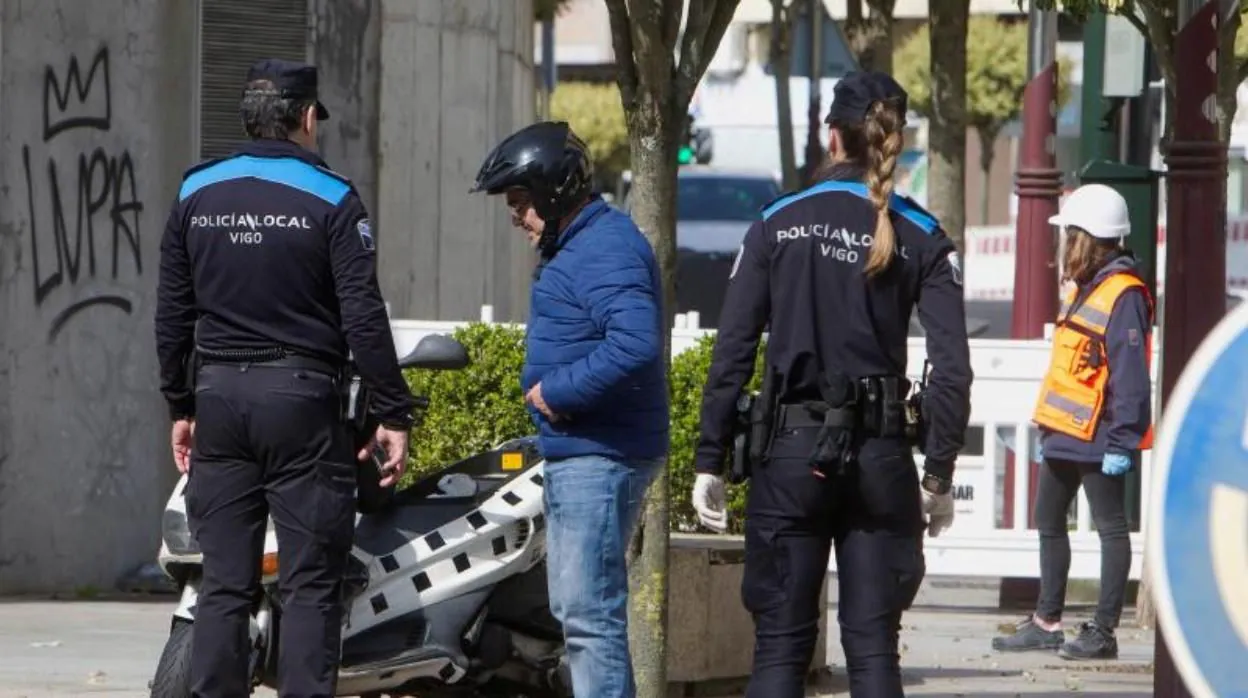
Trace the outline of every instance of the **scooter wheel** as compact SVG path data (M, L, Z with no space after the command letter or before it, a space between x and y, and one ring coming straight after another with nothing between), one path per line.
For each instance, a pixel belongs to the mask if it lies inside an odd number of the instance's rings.
M175 622L161 655L151 687L151 698L191 698L192 694L191 689L192 623L180 619Z

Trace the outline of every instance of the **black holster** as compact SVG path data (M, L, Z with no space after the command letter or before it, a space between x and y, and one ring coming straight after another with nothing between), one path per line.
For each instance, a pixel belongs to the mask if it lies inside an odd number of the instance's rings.
M927 424L927 416L925 412L925 404L928 381L930 370L930 361L925 361L920 380L913 385L911 391L904 404L904 432L907 443L916 448L922 453L925 451Z
M751 459L753 431L751 420L759 400L759 393L743 392L737 402L733 425L733 437L730 466L728 470L727 481L733 484L738 484L748 479L752 473Z
M811 460L812 469L818 474L825 476L838 474L846 464L852 462L860 424L861 406L858 384L841 373L825 374L821 378L819 385L821 401L804 403L807 409L822 419Z

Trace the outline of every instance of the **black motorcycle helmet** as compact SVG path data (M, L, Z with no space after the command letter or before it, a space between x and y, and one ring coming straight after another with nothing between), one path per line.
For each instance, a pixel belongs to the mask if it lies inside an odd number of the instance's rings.
M592 191L593 167L585 143L573 133L566 122L539 122L523 128L504 139L484 160L470 193L485 192L494 196L516 187L527 190L537 213L546 224L539 247L545 252L557 235L558 221L576 209Z

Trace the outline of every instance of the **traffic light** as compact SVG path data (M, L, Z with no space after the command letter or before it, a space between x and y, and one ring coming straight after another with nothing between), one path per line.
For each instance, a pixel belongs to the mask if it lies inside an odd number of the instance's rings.
M690 145L686 144L681 146L678 152L678 164L685 165L692 163L694 160L695 155L694 150Z

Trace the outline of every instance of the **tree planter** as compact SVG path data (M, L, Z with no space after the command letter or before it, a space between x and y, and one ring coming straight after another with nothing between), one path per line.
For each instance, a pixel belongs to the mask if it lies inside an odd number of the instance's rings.
M669 605L667 674L668 684L718 684L726 686L748 678L751 672L754 635L752 619L742 605L741 588L744 566L743 537L737 536L702 535L672 533L670 539L669 566ZM826 613L822 613L812 671L826 668ZM826 586L819 605L826 606Z

